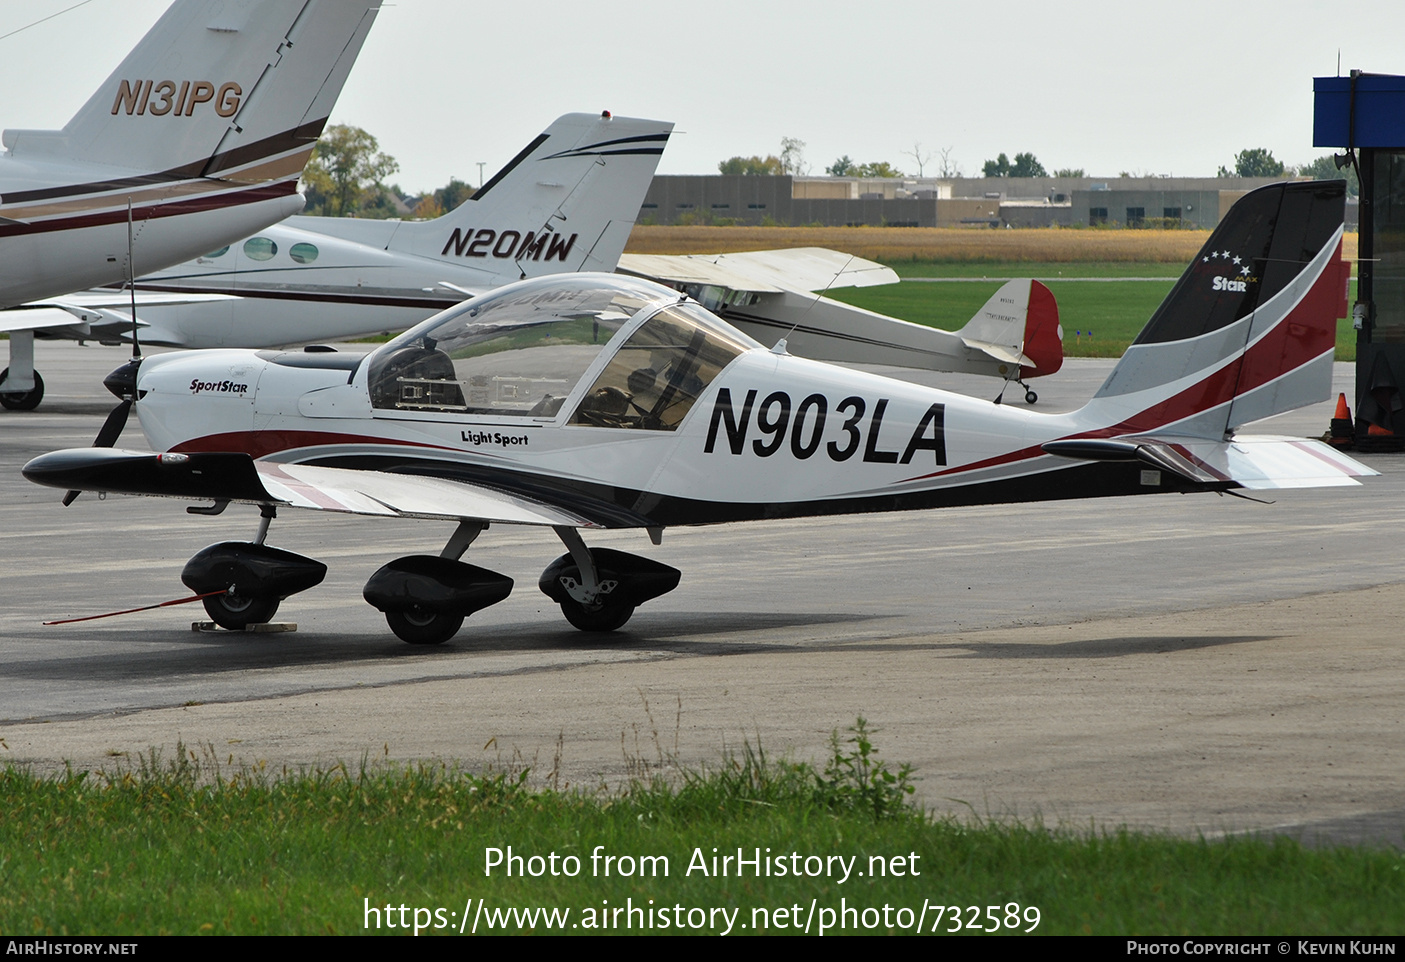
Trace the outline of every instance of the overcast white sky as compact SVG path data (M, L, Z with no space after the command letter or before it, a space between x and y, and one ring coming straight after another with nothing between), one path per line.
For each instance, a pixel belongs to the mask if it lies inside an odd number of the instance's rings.
M1090 175L1145 174L1212 175L1245 147L1266 147L1285 163L1302 163L1329 151L1311 146L1312 78L1355 68L1381 73L1405 73L1405 4L1400 1L1219 0L956 3L895 0L871 7L832 0L716 0L472 3L461 0L399 0L382 10L331 120L367 128L402 166L395 179L407 192L434 189L456 176L477 184L480 160L490 175L560 113L602 110L674 121L678 127L659 168L662 173L713 173L729 155L778 153L782 136L804 140L810 172L818 174L842 153L859 162L884 160L914 173L913 143L934 156L945 146L969 176L999 152L1033 151L1047 168L1084 167ZM91 0L75 10L0 41L0 127L61 127L166 8L170 0ZM72 5L77 0L0 0L0 36Z

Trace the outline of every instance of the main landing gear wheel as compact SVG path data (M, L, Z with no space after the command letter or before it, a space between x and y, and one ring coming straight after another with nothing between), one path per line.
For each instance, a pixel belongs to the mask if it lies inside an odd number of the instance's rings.
M1026 403L1031 405L1037 402L1038 396L1036 392L1032 389L1027 389L1025 396Z
M571 625L580 630L588 632L610 632L621 628L631 617L635 609L635 605L619 601L608 601L597 606L592 610L573 600L559 602L563 614Z
M34 386L30 391L0 392L0 405L9 410L27 411L36 409L44 396L44 386L42 378L37 371L33 374ZM0 383L8 376L9 369L0 370Z
M275 615L281 600L275 595L245 595L230 592L202 599L204 606L211 619L219 626L231 630L242 630L252 624L267 623Z
M397 637L411 645L436 645L446 642L460 630L464 620L463 615L438 614L416 607L402 610L389 610L384 612L388 625Z

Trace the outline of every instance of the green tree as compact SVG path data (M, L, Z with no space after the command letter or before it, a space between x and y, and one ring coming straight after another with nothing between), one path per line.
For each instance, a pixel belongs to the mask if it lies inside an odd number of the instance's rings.
M859 165L853 169L854 176L866 178L902 178L905 174L886 162L876 162Z
M1047 171L1031 152L1015 154L1014 162L1011 167L1009 177L1048 177Z
M987 160L983 166L983 176L988 178L1003 177L1008 177L1010 170L1010 163L1006 154L1001 152L995 160Z
M1234 172L1233 176L1244 177L1280 177L1285 175L1284 164L1276 160L1268 149L1261 148L1241 150L1236 156ZM1218 177L1232 176L1224 167L1220 167Z
M1062 168L1055 171L1053 176L1061 178L1082 178L1087 176L1084 168Z
M826 173L836 177L851 176L855 166L850 157L846 154L839 158L829 167L825 168Z
M1006 154L1001 152L996 159L986 161L983 167L984 177L1044 177L1049 175L1032 152L1017 153L1012 164Z
M1360 186L1356 171L1351 165L1338 169L1332 155L1324 155L1299 169L1299 174L1317 180L1345 180L1347 184L1347 192L1349 196L1359 196Z
M469 184L456 178L452 178L446 186L435 191L434 198L443 211L447 212L455 209L474 194L476 189Z
M360 213L363 205L379 203L384 189L381 182L400 168L393 158L381 152L376 138L360 128L344 125L334 125L327 128L314 150L304 170L303 181L307 191L309 210L332 216L350 216Z
M417 220L428 220L438 218L446 212L436 199L435 194L425 194L413 206L412 217Z
M749 175L753 176L780 175L786 172L780 159L771 154L764 158L754 155L750 157L735 156L719 163L719 172L724 175Z
M780 159L784 172L796 176L803 175L807 169L804 163L803 153L806 143L796 138L783 137L781 141L781 149Z

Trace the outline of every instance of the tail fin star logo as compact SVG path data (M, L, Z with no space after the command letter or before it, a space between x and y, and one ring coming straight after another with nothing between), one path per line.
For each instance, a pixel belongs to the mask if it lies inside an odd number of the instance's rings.
M1210 252L1201 258L1202 264L1213 264L1212 269L1228 269L1228 277L1220 273L1213 277L1211 289L1215 291L1237 292L1242 293L1247 291L1248 284L1257 280L1253 275L1249 259L1235 254L1228 250Z

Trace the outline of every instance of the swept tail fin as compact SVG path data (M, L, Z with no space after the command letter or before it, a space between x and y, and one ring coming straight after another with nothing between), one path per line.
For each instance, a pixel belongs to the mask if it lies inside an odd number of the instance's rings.
M382 2L378 0L177 0L61 131L6 130L3 144L17 155L40 154L99 165L122 167L165 178L206 177L248 183L297 179L321 131Z
M551 273L587 270L614 271L673 126L667 122L589 114L571 114L560 117L458 208L430 222L401 224L387 248L479 268L511 280Z
M1243 424L1329 398L1337 318L1345 316L1349 267L1341 258L1344 182L1278 183L1250 192L1233 206L1084 411L1098 421L1115 425L1102 431L1109 435L1145 433L1220 440Z

